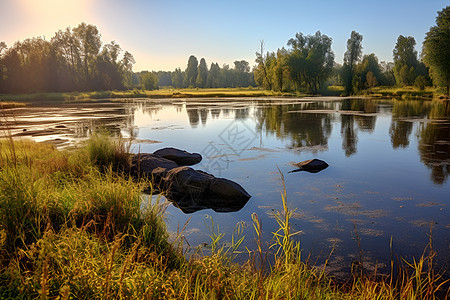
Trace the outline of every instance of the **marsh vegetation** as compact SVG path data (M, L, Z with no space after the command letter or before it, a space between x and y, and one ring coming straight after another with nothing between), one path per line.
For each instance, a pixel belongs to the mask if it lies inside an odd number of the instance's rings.
M296 234L291 227L292 210L287 200L286 189L281 195L282 211L273 213L279 227L274 233L269 252L264 252L262 247L248 253L248 260L242 264L233 263L233 258L237 252L245 250L239 247L244 239L238 223L231 243L227 246L221 242L223 235L211 219L211 240L208 255L203 255L200 249L188 259L184 256L183 227L170 241L164 222L164 203L142 195L142 187L152 183L127 179L110 163L125 155L123 145L97 135L88 142L89 146L72 152L60 151L49 145L26 141L2 141L0 161L0 230L1 236L0 243L0 294L2 298L56 298L64 299L155 298L196 299L201 298L229 299L288 298L371 299L381 297L387 299L432 299L437 295L445 295L445 283L432 267L434 256L431 239L427 254L412 262L396 261L393 256L390 275L366 274L361 267L356 267L351 280L345 283L338 283L326 276L326 268L314 268L302 254L299 242L292 240ZM257 214L252 214L254 236L258 245L264 243L261 233L264 229Z

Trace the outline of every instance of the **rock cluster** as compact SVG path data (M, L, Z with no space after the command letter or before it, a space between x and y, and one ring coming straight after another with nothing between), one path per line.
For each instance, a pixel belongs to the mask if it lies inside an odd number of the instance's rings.
M131 171L134 176L144 176L152 179L157 189L165 195L168 200L172 202L181 209L184 213L191 213L201 209L210 208L218 212L230 212L240 210L247 202L251 196L237 183L224 178L218 178L208 173L188 167L201 161L201 155L196 153L189 153L185 151L173 148L165 148L154 152L153 154L135 154L132 159L132 164Z

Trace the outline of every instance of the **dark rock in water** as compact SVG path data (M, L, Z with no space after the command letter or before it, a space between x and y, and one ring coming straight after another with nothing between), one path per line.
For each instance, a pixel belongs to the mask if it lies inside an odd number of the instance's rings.
M185 213L191 213L203 209L210 208L218 212L227 212L238 211L247 203L251 196L237 183L227 179L222 178L218 178L208 173L185 166L180 167L174 162L153 154L138 154L133 156L132 161L131 174L136 177L141 176L146 176L153 179L155 189L163 193L169 201L171 201Z
M312 173L316 173L321 171L325 169L329 166L326 162L318 159L310 159L312 160L308 160L293 164L295 166L299 168L297 169L289 172L289 173L302 171L306 171Z
M131 175L138 177L146 176L155 180L155 182L159 182L166 174L170 170L179 166L176 163L172 161L158 156L153 154L137 154L132 156L131 171Z
M196 153L190 153L186 151L169 147L171 148L165 148L155 151L153 154L157 155L166 159L168 159L174 161L179 166L187 166L194 165L198 163L202 160L202 156L200 154Z
M207 197L208 201L215 211L222 212L226 212L237 211L241 209L247 202L251 197L245 190L244 188L237 183L227 179L223 178L214 178L211 182L208 190Z
M211 175L204 172L197 171L186 166L175 168L169 171L164 178L164 182L165 184L164 189L168 198L176 199L176 202L184 201L188 198L190 199L186 201L189 201L193 199L199 199L204 197L211 181L215 177Z
M251 196L238 184L225 178L217 178L211 174L185 166L172 169L166 175L162 181L165 185L162 189L165 193L167 199L172 202L185 213L191 213L203 209L210 208L217 212L230 212L240 210L247 202Z

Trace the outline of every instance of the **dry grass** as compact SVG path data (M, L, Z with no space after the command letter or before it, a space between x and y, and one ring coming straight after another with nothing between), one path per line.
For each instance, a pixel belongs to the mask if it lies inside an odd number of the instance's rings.
M302 258L300 244L293 239L297 233L291 231L290 218L294 211L290 209L285 188L280 195L284 210L273 215L280 226L274 233L270 253L263 250L261 237L262 227L257 215L252 215L258 249L250 252L248 261L242 264L233 263L233 258L243 240L241 223L233 233L231 245L225 246L220 242L224 235L211 218L211 255L196 254L187 261L182 254L182 239L177 238L177 244L169 243L164 221L164 204L141 195L143 189L149 182L128 180L112 169L111 161L105 158L106 165L99 165L98 155L85 155L91 151L98 154L99 149L88 148L73 152L61 152L48 145L29 142L14 142L10 141L0 142L0 298L83 299L434 299L448 297L448 284L433 268L435 256L431 240L423 256L411 262L391 260L391 274L384 277L370 276L363 272L355 272L351 281L345 284L338 284L326 276L326 270L312 267ZM100 144L122 153L124 149L103 139ZM106 151L104 155L113 157L117 154Z

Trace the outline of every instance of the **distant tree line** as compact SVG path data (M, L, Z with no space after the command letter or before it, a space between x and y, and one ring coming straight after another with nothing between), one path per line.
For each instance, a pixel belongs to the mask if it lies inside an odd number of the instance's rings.
M255 80L258 85L270 90L279 91L305 91L312 94L317 94L327 85L343 85L347 94L355 94L363 90L372 88L378 85L391 86L418 85L423 88L431 83L425 63L418 61L417 53L414 49L415 43L414 38L399 36L394 52L394 63L380 62L374 53L362 56L362 42L363 36L353 30L350 38L347 42L347 50L344 55L344 64L340 65L334 62L334 54L331 49L332 39L318 31L315 35L305 35L298 33L287 42L288 48L282 48L274 52L264 53L264 43L261 41L261 51L256 52L256 67L254 68Z
M186 69L182 72L181 68L177 68L173 71L164 71L152 72L144 71L135 74L134 84L148 90L156 89L159 87L188 88L229 88L255 86L254 76L247 61L243 60L234 62L234 68L231 68L227 63L220 67L218 63L212 63L209 70L205 59L201 57L200 61L192 54L188 60Z
M82 23L75 28L58 31L49 41L39 37L16 42L13 46L8 48L4 42L0 42L0 93L81 91L141 88L149 90L157 89L162 86L170 86L176 88L218 88L260 86L268 90L281 91L300 91L318 95L328 85L344 85L346 94L356 94L379 85L388 86L414 85L422 89L431 84L446 88L447 96L450 92L450 5L438 13L435 24L426 35L420 59L415 48L416 42L413 37L400 35L393 51L393 62L380 62L374 53L363 55L362 35L353 30L348 40L343 65L334 62L334 54L331 49L332 39L318 31L313 35L305 35L298 33L287 42L287 48L283 47L275 52L265 52L263 40L260 45L260 51L256 52L255 65L252 70L246 60L235 61L233 68L226 64L221 67L216 63L212 63L209 68L204 57L199 60L193 55L189 57L186 69L177 68L173 71L143 72L133 73L132 68L135 62L133 56L127 51L121 56L122 50L116 42L102 45L101 36L96 26Z
M298 33L287 42L288 49L283 47L275 52L264 52L264 45L262 41L260 51L256 53L254 72L255 82L266 89L277 91L304 91L317 95L323 87L330 85L344 85L346 94L356 94L362 91L379 85L386 86L416 86L422 89L433 84L446 87L448 96L450 87L450 5L438 13L436 24L427 34L423 44L422 59L418 59L418 54L415 48L416 42L413 37L400 35L393 51L393 62L380 62L374 53L363 55L362 48L363 35L353 31L347 42L347 49L344 55L344 64L340 65L334 62L334 54L331 50L332 39L318 31L315 35L305 35Z
M306 36L301 33L297 33L294 38L290 39L287 44L290 48L286 49L284 47L274 52L270 52L264 53L264 42L261 41L260 51L256 53L256 67L254 68L255 80L258 85L270 90L281 91L285 91L306 90L313 94L318 94L327 78L332 74L334 61L334 54L331 49L332 39L324 35L317 31L315 35L310 35Z
M370 89L378 85L387 86L410 86L414 85L422 89L431 84L431 80L428 74L428 69L424 63L419 61L417 52L414 48L416 44L415 40L412 36L406 37L400 35L397 40L393 53L394 62L383 62L379 63L378 59L374 53L362 56L362 44L363 36L353 30L347 42L347 50L344 55L344 64L339 66L341 78L341 84L345 86L345 90L347 94L356 94L363 90Z
M132 67L135 62L133 56L127 51L121 56L122 50L118 44L113 41L108 44L102 44L101 36L96 26L83 23L72 29L60 30L49 40L40 37L27 39L21 42L16 42L13 46L8 48L4 42L0 42L0 93L43 92L57 92L126 89L132 87Z

